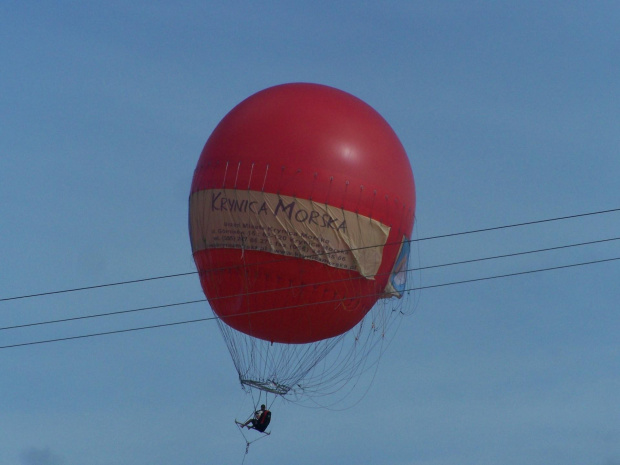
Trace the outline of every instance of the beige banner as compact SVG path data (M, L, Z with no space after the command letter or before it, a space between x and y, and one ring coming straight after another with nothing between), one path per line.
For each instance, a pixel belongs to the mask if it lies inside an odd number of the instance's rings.
M354 270L369 279L374 279L382 260L382 252L390 231L390 227L364 216L328 205L309 200L255 191L228 189L212 189L198 191L191 195L189 204L190 232L193 252L210 248L227 248L263 251L286 256L300 257L324 263L336 268Z

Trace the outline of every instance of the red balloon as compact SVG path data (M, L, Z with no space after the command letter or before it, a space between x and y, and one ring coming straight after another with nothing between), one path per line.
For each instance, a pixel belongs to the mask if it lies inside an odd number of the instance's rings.
M268 88L249 97L230 111L217 126L204 146L194 174L190 197L190 232L193 254L203 289L215 313L228 325L253 337L280 343L307 343L339 335L356 325L380 297L399 295L392 282L412 231L415 211L415 191L413 175L405 150L391 127L372 107L348 93L319 84L293 83Z

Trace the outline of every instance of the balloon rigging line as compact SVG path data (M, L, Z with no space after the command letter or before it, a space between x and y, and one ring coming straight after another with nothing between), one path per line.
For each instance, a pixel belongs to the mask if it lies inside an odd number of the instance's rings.
M6 349L27 346L49 343L73 340L108 335L132 332L150 329L160 328L209 321L220 320L221 318L217 316L204 318L132 328L95 333L45 340L41 340L15 344L0 346L0 349ZM609 262L620 260L620 257L609 258L572 264L505 274L485 277L432 285L428 285L406 289L402 293L449 286L510 277L569 268ZM233 318L247 315L304 307L310 304L297 305L264 310L235 315ZM360 296L356 296L342 299L336 299L328 301L318 302L322 304L355 299L360 298ZM372 295L368 295L363 297L369 297Z
M565 220L616 212L620 211L620 208L614 208L605 210L544 219L480 229L432 236L408 240L409 243L425 241L499 230ZM31 298L96 289L163 279L193 275L199 272L193 271L146 278L137 279L103 284L36 293L17 296L0 298L0 302L10 301ZM261 262L253 264L252 266L274 263L300 258L306 259L316 257L332 254L342 253L347 251L338 250L336 251L328 252L300 257L288 257L267 262ZM360 250L382 246L373 245L349 250L350 251ZM215 269L209 271L220 271L237 268L238 266L225 268ZM382 245L384 246L400 244L400 242Z
M153 310L198 303L207 302L207 298L189 301L125 310L52 320L4 327L0 327L0 331L15 329L80 320L110 316ZM577 243L547 248L479 258L435 265L431 265L404 270L404 272L409 272L478 262L544 252L601 243L620 240L620 237ZM286 289L301 289L311 286L350 281L361 279L359 277L352 277L339 280L326 281L278 288L217 297L212 298L213 301L221 299L264 294L271 292L277 292ZM417 288L409 290L420 290L425 288ZM433 287L439 287L444 285L438 285Z

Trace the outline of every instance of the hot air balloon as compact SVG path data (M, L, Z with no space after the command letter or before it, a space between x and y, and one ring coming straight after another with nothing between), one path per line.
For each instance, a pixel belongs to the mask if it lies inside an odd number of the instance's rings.
M336 361L319 376L313 371L354 327L360 335L366 315L381 302L397 301L406 290L407 261L415 213L415 187L411 167L405 150L391 127L371 106L343 91L320 84L293 83L267 88L243 100L224 117L207 140L195 169L189 200L189 229L193 256L204 291L235 363L242 385L284 395L309 389L310 379L338 379L349 374L336 373L346 364ZM363 364L362 351L352 358ZM378 322L367 324L376 332Z

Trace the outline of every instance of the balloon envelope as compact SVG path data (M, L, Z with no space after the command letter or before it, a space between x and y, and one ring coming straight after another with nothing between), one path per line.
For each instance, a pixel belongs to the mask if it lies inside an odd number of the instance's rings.
M203 289L215 313L229 326L250 336L278 343L309 343L342 334L356 325L381 297L399 296L403 286L398 277L406 258L415 215L415 186L410 163L399 139L385 120L367 104L348 93L318 84L296 83L270 87L251 96L232 109L217 126L205 144L195 171L190 196L189 226L193 254Z

